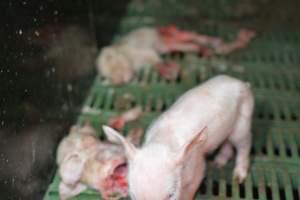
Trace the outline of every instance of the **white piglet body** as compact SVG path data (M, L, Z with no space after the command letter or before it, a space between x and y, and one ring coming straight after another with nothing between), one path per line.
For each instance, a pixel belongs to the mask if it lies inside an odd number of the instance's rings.
M144 146L150 145L153 143L161 143L173 146L178 149L182 148L184 144L188 143L197 133L206 126L208 127L207 134L206 132L207 138L200 151L208 152L216 148L228 137L235 125L240 112L241 104L245 95L248 95L251 99L251 94L247 85L241 81L225 76L219 76L208 81L204 84L188 91L182 96L163 114L154 122L147 132L146 139Z
M220 152L215 159L215 164L219 167L223 167L233 154L233 146L237 151L236 165L234 169L234 178L241 182L245 179L249 165L249 153L251 145L251 121L254 102L252 94L248 84L236 79L222 75L211 79L203 84L190 90L183 95L164 113L153 123L147 132L145 142L141 149L135 149L123 140L129 160L129 173L128 177L130 194L133 199L140 200L166 200L170 199L189 200L193 199L196 192L204 176L205 164L205 155L222 145Z

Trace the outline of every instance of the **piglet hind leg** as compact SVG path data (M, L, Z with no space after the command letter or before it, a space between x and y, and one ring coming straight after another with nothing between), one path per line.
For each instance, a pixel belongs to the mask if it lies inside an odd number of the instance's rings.
M242 183L245 179L247 175L249 167L250 162L249 153L250 155L251 141L250 143L251 138L249 136L248 138L248 142L235 143L235 146L237 150L236 161L236 162L233 173L233 178L239 182L240 183Z
M222 146L219 153L217 155L214 160L214 164L217 168L221 168L225 166L230 159L232 158L233 154L234 153L232 144L229 143L231 142L226 141Z
M162 53L170 53L175 51L182 52L198 52L200 48L199 47L197 44L189 43L177 42L173 42L171 43L159 44L158 48L157 46L159 52Z
M242 102L240 114L235 125L233 132L229 138L229 141L233 144L236 149L237 154L236 157L236 161L233 173L233 178L239 182L240 183L242 183L245 179L247 175L249 167L250 162L250 158L251 140L252 135L251 132L252 117L253 109L253 100L252 95L248 95L244 100L244 102Z

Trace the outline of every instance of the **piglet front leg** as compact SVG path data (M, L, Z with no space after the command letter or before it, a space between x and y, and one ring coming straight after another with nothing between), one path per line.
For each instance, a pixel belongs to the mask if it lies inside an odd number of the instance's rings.
M182 182L185 183L189 183L187 184L182 186L182 192L180 192L181 195L179 199L182 200L191 200L195 199L195 195L197 191L199 188L199 186L204 178L205 174L206 164L204 157L200 156L193 155L190 159L191 161L188 166L184 166L184 171L182 172L186 175L183 178Z

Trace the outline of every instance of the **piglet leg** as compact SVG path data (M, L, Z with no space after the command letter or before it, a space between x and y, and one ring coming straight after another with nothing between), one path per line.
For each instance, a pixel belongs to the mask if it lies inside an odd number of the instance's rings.
M232 145L228 142L225 142L222 147L220 151L216 157L214 161L214 164L219 168L220 168L224 167L232 156L233 154L233 149Z
M246 177L247 175L248 170L250 161L249 162L249 157L251 146L251 130L252 114L253 110L254 102L253 98L249 95L249 92L247 92L243 101L241 105L241 110L235 126L232 134L229 139L229 141L233 144L236 149L237 153L236 159L236 163L234 168L233 177L235 179L240 183L242 183Z
M222 45L216 46L216 49L217 53L226 55L237 49L239 49L243 48L248 45L248 44L255 35L255 32L253 31L242 29L243 30L239 31L237 38L233 41L228 43L223 43Z
M246 177L247 175L248 170L250 161L249 162L250 144L246 143L243 145L238 145L237 148L237 153L236 162L233 174L233 178L239 182L240 183L242 183Z
M206 35L196 34L195 34L192 39L192 41L199 44L199 45L210 46L215 48L216 47L222 44L223 42L223 40L219 38L215 37L211 37Z
M158 32L162 41L162 42L158 48L159 52L162 53L167 53L175 51L186 52L199 52L200 48L199 44L210 42L211 38L207 36L199 35L195 33L178 29L176 26L166 26L168 27L164 27L158 28Z
M204 157L202 157L196 154L194 154L190 159L194 161L184 168L183 174L185 174L185 176L182 181L182 191L179 199L182 200L191 200L195 199L195 196L198 190L199 186L202 181L203 180L206 168L206 165Z
M178 51L176 52L198 52L199 50L199 46L195 44L191 43L187 43L175 42L173 43L168 43L160 44L159 48L158 46L158 51L163 54L166 53Z

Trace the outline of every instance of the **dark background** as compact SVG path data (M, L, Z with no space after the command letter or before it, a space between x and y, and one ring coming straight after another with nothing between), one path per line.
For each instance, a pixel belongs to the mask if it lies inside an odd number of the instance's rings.
M0 21L1 26L0 33L1 46L0 51L0 195L1 199L41 199L54 174L55 152L58 142L68 131L69 124L73 123L95 75L95 69L93 60L100 47L111 42L112 37L117 30L120 18L124 14L127 2L126 0L114 0L114 4L108 0L87 1L83 0L48 0L42 1L38 0L10 1L0 1L1 14ZM53 57L47 59L47 53L56 48L62 48L63 56ZM62 35L67 31L69 35L62 39Z

